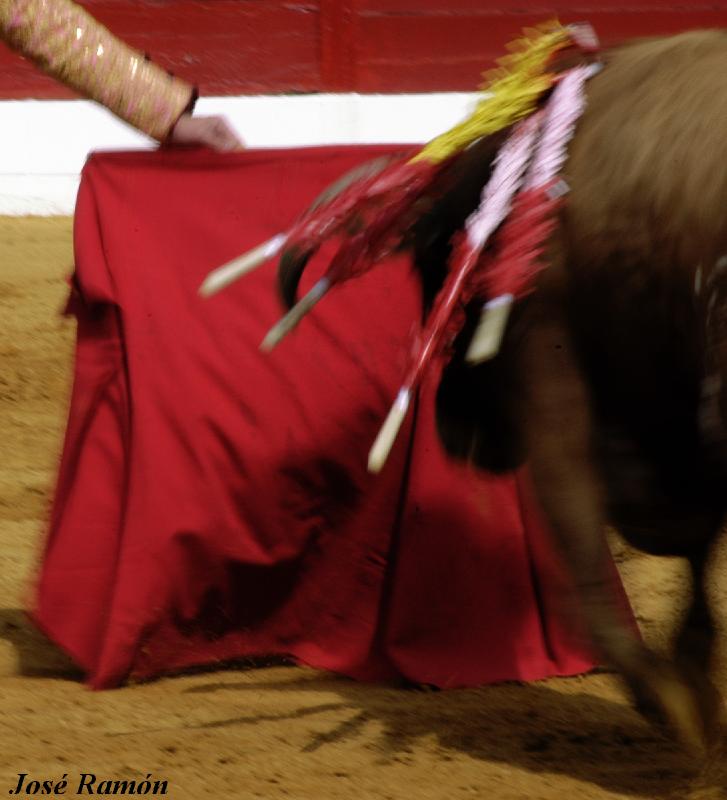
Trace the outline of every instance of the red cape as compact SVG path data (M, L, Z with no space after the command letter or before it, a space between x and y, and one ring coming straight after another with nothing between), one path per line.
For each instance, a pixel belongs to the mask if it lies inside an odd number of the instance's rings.
M34 619L85 671L92 687L105 687L175 669L245 656L279 654L365 680L405 678L447 687L582 672L594 664L558 613L568 590L531 502L524 497L521 477L480 477L446 460L434 432L432 379L425 387L381 475L366 474L366 454L399 386L420 304L418 285L404 259L394 260L336 291L269 357L257 350L263 335L281 312L274 288L273 263L205 301L196 292L208 271L278 232L294 219L322 187L364 159L397 147L365 147L246 152L223 156L199 151L93 155L84 171L76 213L76 288L72 305L79 322L73 398L51 527L37 589Z

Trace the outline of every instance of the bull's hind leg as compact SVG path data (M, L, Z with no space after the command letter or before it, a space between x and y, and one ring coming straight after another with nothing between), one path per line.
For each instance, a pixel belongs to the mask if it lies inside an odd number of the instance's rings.
M676 662L685 680L696 689L697 697L708 736L713 739L717 736L724 716L724 704L720 694L709 678L710 671L715 642L716 628L706 591L705 581L712 540L697 547L688 554L693 584L691 604L685 616L675 642L675 656Z
M527 338L525 364L529 386L527 419L532 472L537 494L576 587L577 612L586 625L594 643L605 659L620 672L634 695L637 705L646 715L666 722L686 745L697 750L703 750L712 721L706 717L700 690L684 677L677 665L661 658L646 648L626 618L613 591L611 565L604 531L605 523L601 486L592 455L592 426L588 391L569 343L566 325L555 308L542 308Z

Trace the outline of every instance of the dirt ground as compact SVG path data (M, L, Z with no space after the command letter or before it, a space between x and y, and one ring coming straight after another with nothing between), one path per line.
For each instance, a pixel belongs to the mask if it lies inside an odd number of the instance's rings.
M496 800L601 800L623 798L710 800L727 797L725 758L698 764L643 722L628 706L615 676L603 674L524 685L511 684L470 690L435 692L366 685L300 668L280 666L195 673L101 693L87 691L70 663L25 621L22 610L41 542L65 422L74 331L73 323L60 317L72 260L70 219L0 218L0 566L0 793L12 793L21 772L38 781L68 779L67 795L76 796L81 773L94 773L100 780L167 780L169 797L276 798L295 800L372 798L391 800L486 798ZM663 646L676 617L686 583L678 563L637 555L617 545L619 566L647 639ZM727 581L714 584L721 602L723 626L727 615ZM727 647L723 647L719 680L727 692ZM723 556L714 573L724 576L726 562Z

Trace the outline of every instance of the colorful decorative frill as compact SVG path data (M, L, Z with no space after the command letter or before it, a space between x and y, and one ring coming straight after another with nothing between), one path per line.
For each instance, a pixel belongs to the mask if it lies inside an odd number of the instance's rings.
M463 325L465 305L479 297L484 303L481 317L467 354L467 360L476 363L492 358L498 351L510 307L515 299L533 290L533 278L546 263L539 258L556 223L555 214L567 189L558 175L567 155L567 146L585 104L584 87L587 79L600 68L596 65L583 65L564 73L545 107L518 124L498 154L491 177L484 189L479 207L467 220L464 232L455 244L450 258L448 275L436 298L400 391L369 455L369 470L376 472L383 466L408 409L415 388L432 358L452 342ZM494 251L485 255L483 250L497 231Z
M554 21L524 32L524 36L509 45L510 54L499 60L497 67L486 74L481 97L474 111L467 119L412 153L409 158L354 171L332 186L290 229L210 273L200 289L202 295L209 296L286 249L310 256L326 240L347 229L354 220L373 216L364 236L346 238L329 271L328 280L334 283L360 273L365 268L359 261L372 264L400 241L411 219L410 215L401 216L402 208L415 212L414 203L471 143L507 127L532 113L544 93L552 87L557 76L546 71L555 53L570 47L593 49L590 30L580 26L564 27Z
M369 469L376 472L382 467L408 409L415 388L432 357L451 342L464 321L464 305L480 297L484 302L483 314L467 358L481 361L496 354L511 302L529 290L531 279L541 265L538 259L554 223L554 215L564 188L557 176L566 156L566 147L585 103L583 88L587 79L599 66L585 63L560 74L548 71L555 55L571 47L588 54L598 50L598 41L590 26L549 23L528 31L509 47L511 51L486 78L483 97L470 117L403 160L361 168L338 182L286 232L209 274L199 292L209 296L278 253L298 263L300 272L311 255L329 238L343 234L342 241L322 279L270 330L261 347L272 349L333 286L361 274L402 245L442 177L472 143L505 129L513 128L497 157L477 211L469 219L451 254L447 279L437 296L400 391L369 456ZM483 251L497 231L496 248Z

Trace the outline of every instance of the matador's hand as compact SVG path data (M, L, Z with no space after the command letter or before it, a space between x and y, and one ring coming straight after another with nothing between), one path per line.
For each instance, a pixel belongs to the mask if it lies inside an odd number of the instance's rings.
M171 144L188 145L196 144L205 146L218 151L230 151L242 149L244 144L227 120L220 116L194 116L188 113L183 113L173 128L168 140Z

